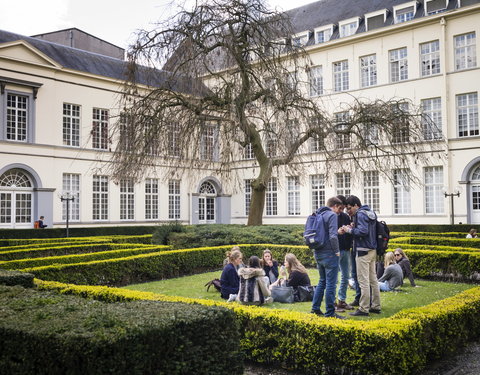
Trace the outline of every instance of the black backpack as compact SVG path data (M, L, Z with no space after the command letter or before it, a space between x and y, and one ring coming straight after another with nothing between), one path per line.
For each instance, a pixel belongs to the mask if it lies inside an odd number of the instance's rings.
M385 221L382 221L376 220L376 232L377 246L376 248L377 252L377 256L383 256L388 248L388 244L390 237L390 230L387 225Z

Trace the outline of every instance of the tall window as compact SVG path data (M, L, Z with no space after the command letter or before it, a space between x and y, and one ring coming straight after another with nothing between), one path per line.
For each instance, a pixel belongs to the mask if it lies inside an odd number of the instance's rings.
M94 175L93 178L93 192L92 201L93 205L92 209L92 213L93 220L108 220L108 203L109 197L108 180L108 176L102 176Z
M325 198L325 179L323 174L316 175L310 175L311 190L311 194L312 212L314 212L320 207L324 205L326 201Z
M421 101L422 113L422 123L424 138L426 140L430 140L441 139L442 135L442 125L441 102L441 98L433 98L431 99L426 99Z
M69 217L69 221L80 221L80 175L76 174L64 173L62 181L62 192L67 193L75 199L68 201L69 208L68 211ZM62 203L62 220L66 222L67 214L67 202L65 199Z
M348 64L348 60L343 60L345 61L341 61L333 63L333 75L334 87L334 91L337 92L345 91L349 89L349 77Z
M459 137L474 136L479 135L478 103L478 98L477 93L471 93L467 94L456 95L457 113L458 135Z
M248 216L249 214L250 206L252 195L252 187L251 185L252 181L251 179L248 179L244 180L245 203L245 215Z
M424 170L425 192L425 212L428 214L440 214L444 212L444 196L442 191L443 187L443 167L426 167Z
M351 146L351 133L339 133L335 135L335 144L337 149L349 149ZM336 126L339 131L342 131L348 129L348 124L346 124L350 118L349 111L341 112L335 114L336 122Z
M135 207L134 200L134 185L133 180L128 179L120 180L120 220L134 220L134 211Z
M372 86L377 84L377 76L376 55L374 54L366 56L360 58L361 80L361 87L367 87Z
M277 215L278 213L277 187L277 178L271 178L268 183L266 191L266 215L270 216Z
M176 157L180 157L181 152L180 151L180 127L177 123L173 123L169 125L168 132L168 156Z
M309 71L309 79L310 95L311 97L318 96L323 94L323 83L322 66L313 66Z
M168 199L169 205L169 219L180 219L180 181L176 180L170 180L169 183Z
M63 144L70 146L79 146L80 134L80 106L72 104L64 103L63 106Z
M414 17L415 11L415 7L413 6L409 6L404 8L395 10L395 23L400 23L408 21L413 19Z
M147 178L145 181L145 219L149 220L154 219L159 219L159 186L158 179L152 178Z
M398 112L399 117L396 121L395 126L392 131L392 143L405 143L409 142L410 138L410 127L408 119L403 118L404 114L408 114L408 103L400 103L394 110Z
M420 44L421 76L427 76L440 73L440 60L439 41L437 40L431 42Z
M379 175L378 171L364 171L363 174L363 184L364 182L363 191L364 195L363 200L364 204L368 205L371 209L377 212L380 212L380 205L379 200L380 202L379 183Z
M355 34L358 28L358 22L356 21L354 22L349 23L341 25L340 26L340 37L345 37L350 36Z
M405 170L398 169L394 171L394 214L410 214L411 210L410 188L410 184L408 174Z
M288 215L300 215L300 182L298 176L288 176L287 179L287 201Z
M7 105L6 109L7 113L6 120L6 140L27 142L28 138L28 126L29 100L28 96L9 93L7 95Z
M93 108L93 118L92 141L92 147L95 149L108 150L108 127L109 115L108 110L105 109Z
M200 156L202 160L209 160L213 161L216 160L217 134L217 129L216 125L212 124L205 124L205 125L202 131L201 142Z
M379 128L377 124L367 123L363 125L363 135L365 143L368 146L373 145L377 145L379 142Z
M324 136L322 135L314 134L310 139L310 152L314 153L317 152L323 151L325 148ZM316 128L320 127L320 119L318 118L311 118L310 121L312 127L316 127Z
M475 32L471 32L471 33L460 35L454 37L455 51L455 69L458 70L469 68L476 67L476 36Z
M339 173L335 174L336 180L336 195L343 195L347 198L351 193L351 178L350 173L346 172L342 173Z
M131 120L131 116L126 113L120 113L119 132L119 143L118 147L125 151L134 151L134 133L135 131L133 122Z
M408 79L408 68L407 51L407 47L398 49L389 52L390 62L390 76L391 82L396 82Z
M278 144L277 140L276 127L274 123L269 130L267 130L265 137L265 145L266 153L268 157L275 157L277 154L277 148Z

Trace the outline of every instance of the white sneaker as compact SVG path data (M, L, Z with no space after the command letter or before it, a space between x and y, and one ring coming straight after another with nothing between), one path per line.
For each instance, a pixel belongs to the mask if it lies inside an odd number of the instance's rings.
M236 300L237 294L230 294L228 299L227 302L234 302Z

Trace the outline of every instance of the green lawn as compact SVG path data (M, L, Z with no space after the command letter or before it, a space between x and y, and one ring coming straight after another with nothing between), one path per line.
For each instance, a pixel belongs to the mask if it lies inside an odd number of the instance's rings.
M393 292L381 293L382 314L372 314L367 318L354 318L357 319L376 319L388 317L398 312L403 309L421 306L452 296L472 287L471 284L439 282L423 280L416 280L418 287L416 288L411 287L407 279L400 292ZM130 285L123 288L127 289L157 293L172 296L178 296L222 301L220 294L211 286L209 293L204 286L210 280L220 277L221 271L212 272L177 278L146 283ZM309 312L311 308L311 302L287 304L274 303L264 307L268 308L277 308L305 312ZM319 277L317 269L309 269L309 274L312 284L317 285ZM353 290L348 289L347 296L347 302L353 300L354 295ZM325 311L324 301L322 305L322 310Z

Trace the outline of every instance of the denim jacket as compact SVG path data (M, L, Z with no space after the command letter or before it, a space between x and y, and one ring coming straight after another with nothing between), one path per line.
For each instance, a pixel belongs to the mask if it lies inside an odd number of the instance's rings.
M353 236L354 240L354 249L357 251L367 251L376 249L377 244L376 237L376 222L377 216L374 211L371 210L368 205L364 205L359 208L354 216L354 221L355 225L351 232Z

